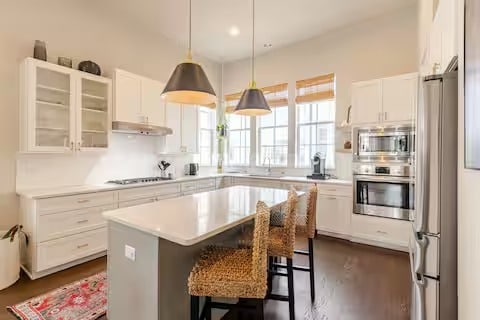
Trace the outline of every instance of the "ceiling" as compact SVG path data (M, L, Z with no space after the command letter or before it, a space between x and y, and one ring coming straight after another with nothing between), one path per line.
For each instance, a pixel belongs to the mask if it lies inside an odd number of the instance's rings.
M261 53L320 35L330 31L366 20L410 6L414 5L418 0L256 0L256 51ZM199 54L216 61L231 61L241 59L249 56L251 51L251 0L192 0L193 29L193 46L194 54ZM161 34L186 48L188 31L188 0L108 0L109 10L130 21L157 33ZM230 35L228 30L233 26L238 27L239 33L235 38ZM263 46L267 43L271 44L270 49Z

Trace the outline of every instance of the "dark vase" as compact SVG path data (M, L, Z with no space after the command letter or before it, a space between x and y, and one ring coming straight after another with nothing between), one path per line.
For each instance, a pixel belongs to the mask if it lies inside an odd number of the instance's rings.
M40 60L47 61L47 58L46 45L44 41L36 40L35 39L34 52L33 57Z
M78 70L96 75L100 76L101 74L101 69L99 65L91 61L81 61L78 66Z

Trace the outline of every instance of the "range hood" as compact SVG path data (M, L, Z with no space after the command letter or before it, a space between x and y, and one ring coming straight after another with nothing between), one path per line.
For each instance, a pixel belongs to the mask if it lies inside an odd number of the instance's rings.
M173 133L172 129L167 127L138 123L133 123L121 121L112 121L112 131L115 132L134 134L146 135L159 136L164 136L169 135Z

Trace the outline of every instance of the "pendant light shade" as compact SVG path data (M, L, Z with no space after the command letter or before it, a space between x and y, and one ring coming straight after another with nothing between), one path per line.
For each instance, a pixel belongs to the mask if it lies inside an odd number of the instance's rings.
M263 93L260 89L256 88L249 88L243 92L238 104L235 109L235 113L240 115L257 116L265 115L271 113L271 110L267 102Z
M192 30L191 26L192 18L192 1L189 0L189 33L187 58L185 62L178 64L168 81L161 95L169 102L183 104L206 105L216 102L216 94L204 71L200 65L192 61L191 46L191 36Z
M186 62L180 63L175 69L166 85L162 94L166 99L167 101L176 103L185 104L207 105L216 102L216 97L215 93L202 67L198 64L187 60Z
M251 82L249 88L243 92L238 104L234 111L235 114L253 116L258 116L265 115L271 113L271 110L263 93L260 89L256 88L254 77L255 67L255 4L255 0L252 0L252 45L251 68Z

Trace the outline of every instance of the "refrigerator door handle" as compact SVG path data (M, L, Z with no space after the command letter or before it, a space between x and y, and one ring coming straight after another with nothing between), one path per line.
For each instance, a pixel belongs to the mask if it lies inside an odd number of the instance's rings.
M415 249L416 255L414 255L415 260L414 267L415 272L418 273L423 274L425 271L426 249L428 244L428 240L427 237L416 234L415 235Z
M425 292L424 288L425 280L423 275L416 273L414 265L415 263L415 257L414 253L416 249L415 248L415 244L412 243L414 240L410 237L409 246L410 266L413 285L413 294L412 299L415 299L412 302L411 316L411 320L425 320Z

